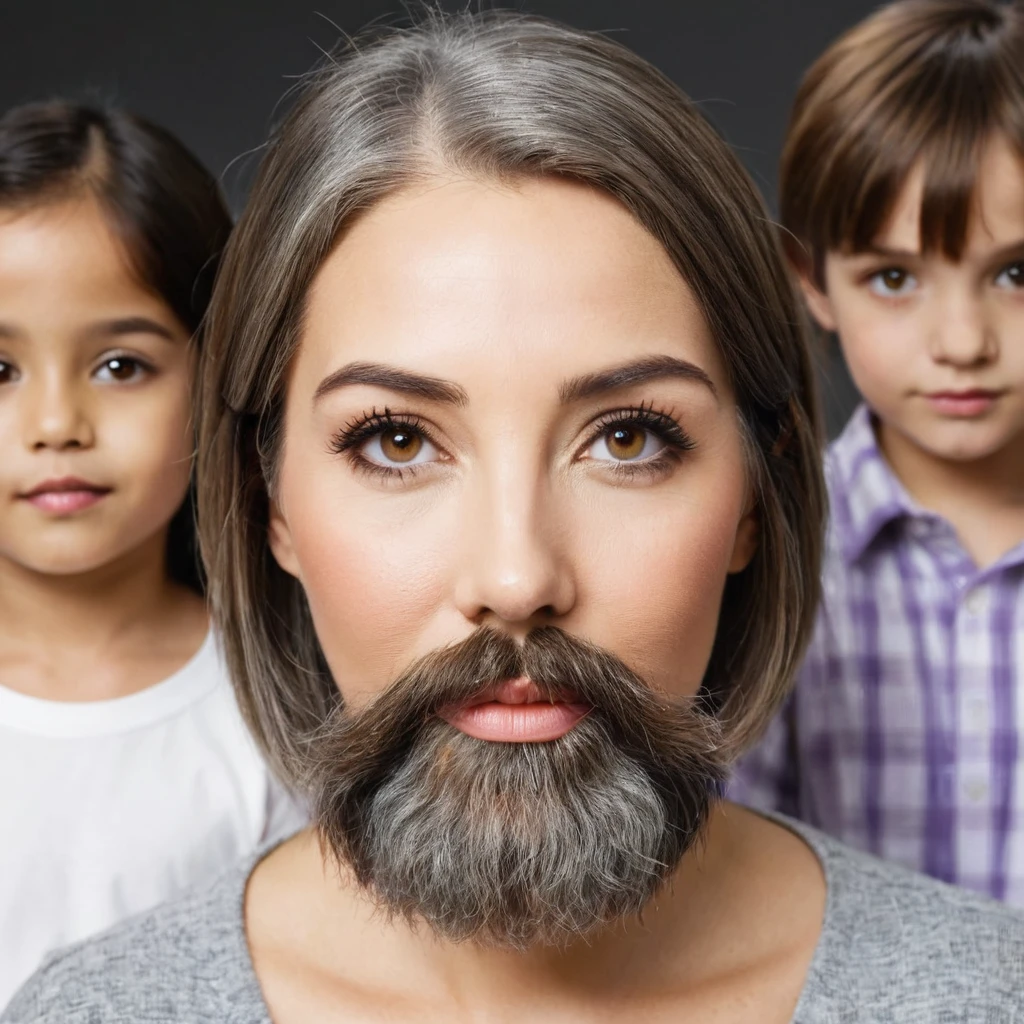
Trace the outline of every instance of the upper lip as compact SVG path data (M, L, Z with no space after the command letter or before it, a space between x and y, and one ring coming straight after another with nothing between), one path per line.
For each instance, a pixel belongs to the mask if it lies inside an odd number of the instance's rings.
M926 392L926 396L932 398L948 398L961 400L996 397L1003 393L1003 389L979 388L968 388L966 389L948 389Z
M494 702L510 704L524 704L545 702L552 703L558 702L573 703L577 700L573 693L559 693L555 695L548 695L534 682L524 677L499 681L489 686L465 703L462 707L473 707L481 704Z
M99 493L106 493L111 489L73 476L45 480L31 489L22 493L20 497L29 498L48 493L84 491Z

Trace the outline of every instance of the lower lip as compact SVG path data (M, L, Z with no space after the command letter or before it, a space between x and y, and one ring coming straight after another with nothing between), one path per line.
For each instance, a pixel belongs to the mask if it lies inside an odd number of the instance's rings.
M589 706L580 704L542 702L515 704L488 702L441 713L440 717L464 733L477 739L495 742L539 743L552 741L568 733L590 710Z
M32 495L26 499L34 506L42 511L55 514L70 514L81 511L93 506L102 500L110 492L89 490L71 490L43 492Z
M999 398L999 394L971 394L960 397L952 395L930 395L926 396L933 409L941 415L956 417L969 418L977 417L991 410Z

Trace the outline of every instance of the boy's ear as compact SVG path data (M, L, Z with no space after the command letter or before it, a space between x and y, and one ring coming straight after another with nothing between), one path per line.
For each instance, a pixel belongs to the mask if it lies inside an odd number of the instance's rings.
M822 291L812 277L805 270L799 270L798 275L800 286L811 314L822 329L831 332L836 331L836 322L831 302L826 293Z
M281 569L299 579L299 569L288 524L276 501L271 498L268 528L268 542L272 553Z

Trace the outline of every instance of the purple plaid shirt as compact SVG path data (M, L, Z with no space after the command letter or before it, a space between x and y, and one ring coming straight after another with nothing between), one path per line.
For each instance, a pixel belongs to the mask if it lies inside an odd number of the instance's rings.
M733 800L794 815L861 849L1016 905L1024 902L1024 543L980 572L947 521L916 504L892 473L878 447L867 408L860 407L825 460L832 512L823 573L823 601L809 650L791 697L763 740L738 766L729 794Z

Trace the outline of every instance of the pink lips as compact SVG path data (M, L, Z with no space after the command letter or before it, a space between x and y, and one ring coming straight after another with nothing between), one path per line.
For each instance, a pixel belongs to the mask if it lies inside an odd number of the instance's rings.
M961 418L972 418L982 415L990 410L1001 396L1002 392L983 389L970 389L961 391L947 391L928 393L924 396L936 412L942 415Z
M520 677L505 681L489 689L469 704L440 710L439 716L457 729L475 738L495 742L550 742L567 733L591 710L588 705L573 702L570 694L567 699L552 701L542 695L538 687L528 678Z
M98 503L110 492L110 488L101 487L77 478L67 477L45 481L19 497L42 511L57 515L68 515L81 511Z

